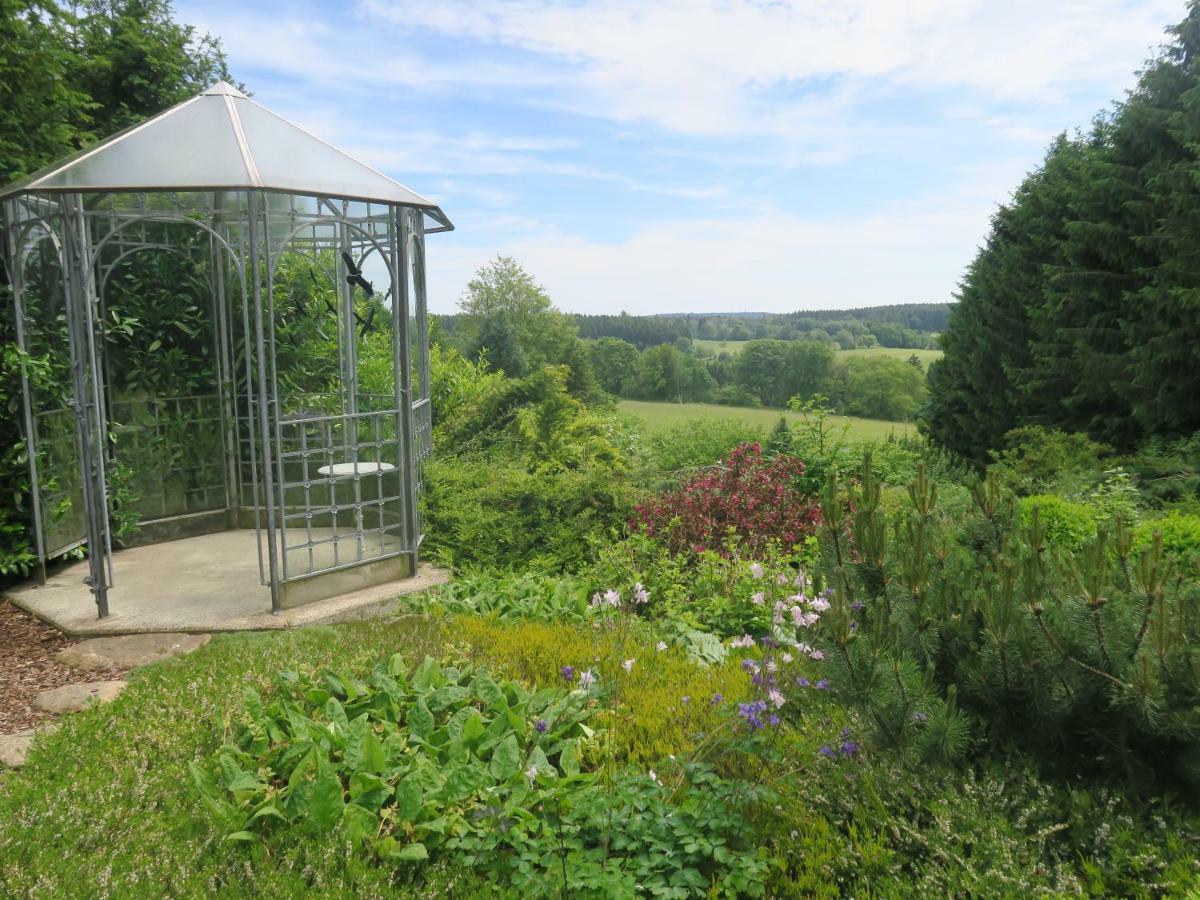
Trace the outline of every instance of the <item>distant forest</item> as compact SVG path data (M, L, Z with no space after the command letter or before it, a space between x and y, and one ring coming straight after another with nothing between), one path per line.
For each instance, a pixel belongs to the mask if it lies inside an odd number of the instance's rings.
M934 347L934 336L948 324L950 303L922 303L843 310L798 311L784 314L756 313L689 314L634 316L623 313L616 315L572 315L582 339L613 337L628 341L641 349L666 343L677 343L678 339L695 340L741 341L757 339L812 340L835 344L842 350L875 346L922 349Z

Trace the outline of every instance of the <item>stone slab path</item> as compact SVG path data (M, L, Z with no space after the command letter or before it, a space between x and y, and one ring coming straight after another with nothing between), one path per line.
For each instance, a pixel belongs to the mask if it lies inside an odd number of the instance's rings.
M82 670L95 670L113 668L132 668L195 651L211 640L210 634L157 633L96 638L87 640L59 651L55 658L61 664Z
M28 752L38 734L50 733L58 729L58 724L54 722L48 722L38 727L27 729L11 734L0 735L0 766L6 766L12 768L18 768L24 764Z
M59 649L53 656L53 664L80 672L118 672L193 652L212 640L210 634L154 633L96 638ZM93 704L112 702L126 686L126 680L109 678L109 680L85 681L63 684L41 691L33 698L32 707L41 713L60 715L80 711ZM15 768L22 766L37 735L55 730L59 725L53 721L48 721L35 727L0 735L0 766ZM56 631L53 638L39 641L45 651L59 641Z
M115 680L72 684L42 692L33 700L36 706L48 712L60 714L81 711L93 703L105 703L113 701L128 684L122 680Z

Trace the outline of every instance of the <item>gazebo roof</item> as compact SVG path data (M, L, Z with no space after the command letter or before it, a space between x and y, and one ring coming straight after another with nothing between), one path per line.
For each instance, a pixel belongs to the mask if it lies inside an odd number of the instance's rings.
M228 83L219 82L196 96L72 156L40 170L28 178L0 190L0 199L21 192L119 192L260 189L392 203L424 208L448 226L449 222L436 204L265 108Z

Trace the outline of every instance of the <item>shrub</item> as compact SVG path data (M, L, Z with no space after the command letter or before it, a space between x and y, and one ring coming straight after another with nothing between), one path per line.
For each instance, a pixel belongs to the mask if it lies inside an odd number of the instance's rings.
M1076 494L1091 486L1102 469L1102 458L1111 452L1111 448L1093 441L1084 434L1063 432L1038 426L1028 426L1012 430L1005 435L1005 449L993 453L995 466L1010 489L1020 494L1064 493Z
M1046 539L1054 544L1074 550L1080 549L1084 542L1095 535L1098 519L1096 510L1090 506L1072 502L1053 494L1043 494L1022 498L1018 504L1018 513L1021 525L1027 528L1032 524L1033 509L1037 508Z
M718 463L739 445L756 441L761 437L761 429L743 421L718 417L711 417L687 420L650 435L646 442L649 455L655 465L666 471L698 468Z
M1175 560L1185 574L1192 577L1200 575L1200 515L1183 513L1174 511L1162 517L1144 522L1137 526L1134 533L1134 548L1144 551L1152 549L1155 532L1161 533L1163 553L1168 557Z
M436 457L425 464L423 505L427 538L423 550L447 566L498 569L531 568L550 571L575 570L586 564L591 554L591 545L628 520L634 504L633 488L610 470L601 467L550 472L530 472L525 465L497 453L489 456Z
M734 534L749 555L765 552L772 542L789 548L801 542L819 524L819 509L812 499L797 489L796 482L804 476L805 464L797 458L785 455L764 459L759 444L753 443L737 447L723 463L688 479L676 490L662 493L638 505L632 525L665 541L673 552L701 552L707 549L723 549L729 535Z

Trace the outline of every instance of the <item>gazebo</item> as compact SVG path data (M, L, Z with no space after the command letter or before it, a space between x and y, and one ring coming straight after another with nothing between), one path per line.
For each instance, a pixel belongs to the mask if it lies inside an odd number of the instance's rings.
M21 416L28 452L39 581L46 583L48 561L86 553L84 576L101 620L121 605L121 556L143 546L223 534L210 552L257 561L257 595L275 611L415 575L422 532L418 503L421 463L431 449L424 236L454 227L437 205L268 110L228 83L218 85L0 192L1 253L23 366ZM193 548L178 554L172 577L187 578Z

